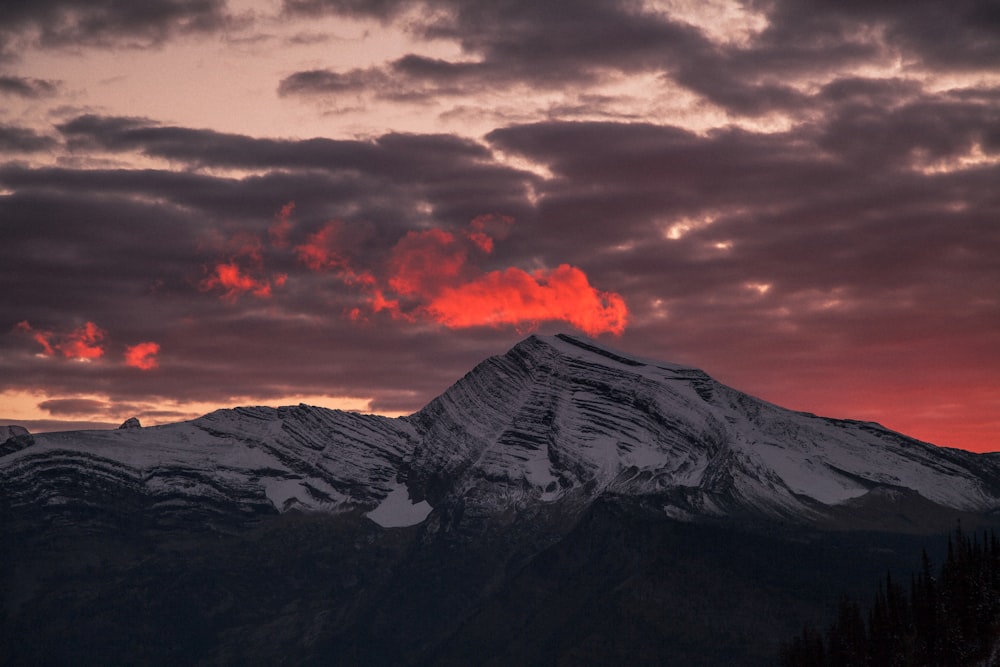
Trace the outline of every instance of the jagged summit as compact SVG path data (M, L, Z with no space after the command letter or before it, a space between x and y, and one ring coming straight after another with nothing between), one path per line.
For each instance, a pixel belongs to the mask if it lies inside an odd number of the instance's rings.
M0 441L3 441L9 438L20 436L26 436L30 435L29 431L25 427L18 425L7 425L5 426L0 426Z
M4 489L16 504L42 501L63 506L101 504L101 498L83 491L81 479L103 479L107 489L127 489L139 509L169 515L209 513L243 517L295 508L336 513L363 512L386 527L429 520L464 524L489 521L512 510L531 513L549 507L572 513L607 495L641 498L670 516L687 519L735 517L821 522L833 515L907 496L951 510L986 513L1000 508L1000 468L996 457L934 447L868 422L830 419L784 409L723 385L698 369L635 357L580 337L530 336L505 353L485 360L415 415L395 419L304 406L220 410L190 422L156 427L38 435L31 447L8 452L0 458L0 470L10 481Z
M142 427L140 421L137 417L130 417L123 422L118 428L119 430L138 429Z

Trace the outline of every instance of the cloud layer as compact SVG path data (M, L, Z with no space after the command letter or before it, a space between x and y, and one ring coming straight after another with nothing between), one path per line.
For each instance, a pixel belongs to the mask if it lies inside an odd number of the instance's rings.
M223 406L242 399L269 401L299 395L358 398L380 411L406 412L420 407L485 356L501 352L529 331L576 330L639 354L697 365L740 388L794 408L877 421L934 442L981 449L1000 449L1000 291L1000 74L1000 15L990 1L875 3L782 0L766 3L600 0L547 2L442 0L288 0L271 16L264 5L164 0L129 10L117 3L9 2L0 15L0 152L0 274L5 290L0 329L0 392L35 392L37 409L58 420L120 421L128 410L175 419L185 402ZM101 93L149 79L130 69L84 85L71 68L45 70L21 54L55 62L75 54L177 54L211 43L220 51L203 62L207 81L238 79L285 124L250 132L230 127L255 109L205 114L195 123L132 110L132 102ZM329 128L310 138L293 132L302 117ZM200 70L186 68L193 88Z

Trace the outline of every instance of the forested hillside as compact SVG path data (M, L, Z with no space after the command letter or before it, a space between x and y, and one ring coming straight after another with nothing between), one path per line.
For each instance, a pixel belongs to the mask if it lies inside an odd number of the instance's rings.
M913 574L907 587L887 575L865 612L859 603L843 595L840 600L836 619L823 633L807 625L800 635L782 646L780 664L784 667L839 667L869 665L902 667L934 665L949 666L987 665L1000 664L995 650L1000 622L1000 542L994 532L969 535L959 527L949 539L946 559L936 570L925 550L920 572Z

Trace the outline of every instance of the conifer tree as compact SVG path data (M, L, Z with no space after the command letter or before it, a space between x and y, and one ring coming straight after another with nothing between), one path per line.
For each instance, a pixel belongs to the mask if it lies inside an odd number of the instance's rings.
M1000 540L993 531L969 535L959 526L948 539L946 557L936 574L926 550L922 551L920 571L911 575L909 593L888 574L879 586L865 616L857 603L844 596L840 599L836 618L824 636L811 627L804 628L801 635L781 647L782 667L854 667L868 665L883 667L964 667L983 664L1000 639Z

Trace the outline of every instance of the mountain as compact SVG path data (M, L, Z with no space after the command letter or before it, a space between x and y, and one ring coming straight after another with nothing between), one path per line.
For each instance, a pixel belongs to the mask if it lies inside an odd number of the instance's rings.
M102 507L104 493L129 495L133 504L156 520L185 519L191 513L225 520L296 509L336 513L352 511L374 512L375 521L399 522L393 515L420 504L427 509L462 501L467 511L486 518L534 505L559 504L581 509L603 494L657 498L665 514L676 518L737 517L768 518L817 523L872 501L882 502L908 495L953 510L988 512L1000 508L1000 457L940 448L908 438L873 423L832 419L786 410L722 385L697 369L630 357L566 335L528 338L504 355L486 360L416 415L395 419L304 406L219 410L194 421L157 427L35 435L31 446L8 453L0 462L5 479L5 498L13 507L44 504L72 512L82 506ZM417 510L414 523L428 514Z
M568 335L529 337L503 355L487 359L418 413L397 419L303 406L219 410L193 421L161 426L29 435L17 429L0 447L3 597L2 663L69 663L91 654L95 663L119 662L233 664L287 662L307 664L469 664L469 656L493 664L660 664L668 657L696 664L765 664L777 641L800 630L802 619L822 619L838 586L861 587L893 568L904 570L919 551L961 519L968 525L994 525L1000 505L1000 458L925 444L875 424L790 411L729 388L697 369L635 357ZM827 582L805 588L819 570Z

